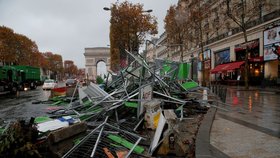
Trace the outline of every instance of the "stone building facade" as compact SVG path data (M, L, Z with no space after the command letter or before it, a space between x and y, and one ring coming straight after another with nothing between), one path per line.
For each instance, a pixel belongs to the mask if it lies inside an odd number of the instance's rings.
M272 45L280 45L280 1L276 0L267 0L272 6L263 9L262 12L261 17L254 17L247 25L247 32L248 42L244 44L244 36L242 30L230 19L224 14L223 14L226 8L226 4L224 0L209 0L202 2L209 3L211 10L211 14L202 24L204 28L208 28L212 31L203 33L203 51L201 48L201 44L197 42L186 42L184 50L184 61L195 61L194 63L197 67L197 80L201 83L203 79L202 75L204 75L204 79L208 84L212 81L218 80L222 77L226 77L230 80L243 80L244 72L244 64L238 65L237 62L244 61L245 48L248 47L250 52L248 60L249 66L249 73L251 84L259 85L263 79L280 79L280 65L276 56L271 53L272 49ZM151 52L157 52L157 58L167 58L170 60L179 60L179 48L161 47L162 51L157 45L156 51L154 50ZM158 39L158 43L165 41L163 45L168 45L165 33ZM191 5L191 1L179 0L178 5L184 4L183 6L187 7ZM225 67L234 67L234 69L228 69ZM216 70L221 67L224 68L220 70ZM215 28L215 26L220 26L219 28Z

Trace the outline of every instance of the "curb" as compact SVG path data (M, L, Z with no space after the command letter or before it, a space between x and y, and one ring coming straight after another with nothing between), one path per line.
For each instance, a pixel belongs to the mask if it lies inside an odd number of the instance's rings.
M196 145L195 153L195 157L198 158L213 158L212 152L210 150L210 135L211 129L215 116L217 109L213 107L210 107L210 108L204 117L200 126L197 134L196 141L195 145Z

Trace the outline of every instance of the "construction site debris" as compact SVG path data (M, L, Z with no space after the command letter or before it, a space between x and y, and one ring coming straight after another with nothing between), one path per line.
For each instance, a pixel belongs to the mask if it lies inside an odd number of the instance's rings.
M196 136L200 123L208 109L210 105L208 101L210 91L206 87L202 87L196 82L190 79L190 63L184 62L179 62L157 59L152 65L147 63L140 54L136 54L126 51L134 60L128 67L110 77L108 75L105 83L101 85L91 83L86 86L76 84L76 86L63 88L54 93L48 101L36 101L35 104L50 104L45 116L35 118L36 128L40 134L45 135L45 137L38 137L38 141L47 140L52 156L68 158L85 157L83 158L96 157L107 157L112 158L131 157L174 156L179 156L196 157L194 152ZM84 134L77 142L77 136L84 132ZM108 78L112 78L111 82Z

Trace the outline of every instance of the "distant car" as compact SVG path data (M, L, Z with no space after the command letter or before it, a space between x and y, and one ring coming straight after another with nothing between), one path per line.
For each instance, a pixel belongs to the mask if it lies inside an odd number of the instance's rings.
M43 85L42 88L44 90L50 89L48 90L55 88L57 86L57 82L56 84L55 80L51 79L46 79L48 80L45 80Z
M65 81L66 87L69 87L76 86L77 82L77 80L75 79L68 79Z
M87 85L86 80L80 80L80 84L83 86L86 86Z

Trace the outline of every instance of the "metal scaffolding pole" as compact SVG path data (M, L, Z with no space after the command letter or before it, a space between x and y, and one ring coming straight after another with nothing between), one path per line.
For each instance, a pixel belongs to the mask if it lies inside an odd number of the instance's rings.
M104 127L105 124L104 123L100 131L97 139L95 145L93 149L90 157L92 158L94 156L95 152L100 140L100 138L102 134ZM104 122L106 123L108 119L108 116L107 116Z

